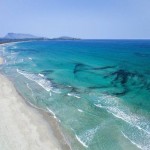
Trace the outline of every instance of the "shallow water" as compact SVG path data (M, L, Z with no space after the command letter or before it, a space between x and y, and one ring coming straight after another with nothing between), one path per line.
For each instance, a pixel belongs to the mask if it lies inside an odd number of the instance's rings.
M93 150L136 150L141 149L146 150L150 150L150 41L146 40L80 40L78 41L37 41L17 43L11 43L1 47L1 54L5 60L1 69L14 83L16 87L28 101L37 107L43 108L53 114L54 116L59 122L67 140L68 140L71 145L73 150L82 150L86 149Z

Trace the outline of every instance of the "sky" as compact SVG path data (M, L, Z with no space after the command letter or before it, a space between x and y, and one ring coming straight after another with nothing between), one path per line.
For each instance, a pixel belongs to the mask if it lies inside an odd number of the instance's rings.
M63 36L69 36L82 38L89 39L150 39L150 0L0 0L0 38L9 32L22 33L28 33L39 36L50 37L48 38Z

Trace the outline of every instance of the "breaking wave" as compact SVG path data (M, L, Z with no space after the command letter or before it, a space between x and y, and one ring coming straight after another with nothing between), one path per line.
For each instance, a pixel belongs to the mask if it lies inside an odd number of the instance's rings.
M118 98L113 96L103 94L99 97L98 102L95 106L105 109L106 111L110 113L114 116L128 123L133 126L137 127L138 129L143 131L147 133L148 134L150 134L150 121L149 121L145 118L141 116L139 116L131 112L127 107L122 105L121 102L122 101Z
M17 72L25 77L30 80L35 82L47 91L48 91L48 92L52 90L52 85L50 81L45 79L45 78L39 75L31 74L33 73L28 73L24 71L20 71L22 70L17 69Z
M88 146L93 139L95 135L95 134L99 128L100 127L95 127L97 128L93 128L86 131L78 135L75 135L76 139L85 147L88 148Z

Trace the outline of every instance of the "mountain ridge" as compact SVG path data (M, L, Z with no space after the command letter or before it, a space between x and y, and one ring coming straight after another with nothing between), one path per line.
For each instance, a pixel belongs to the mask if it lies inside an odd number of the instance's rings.
M67 36L63 36L52 38L41 37L30 34L19 33L15 33L12 32L8 33L3 37L0 37L1 40L28 40L32 39L37 40L35 39L39 40L37 39L50 40L82 40L79 38L71 37Z
M35 36L31 34L15 33L8 33L2 38L7 39L34 39L43 38L41 37Z

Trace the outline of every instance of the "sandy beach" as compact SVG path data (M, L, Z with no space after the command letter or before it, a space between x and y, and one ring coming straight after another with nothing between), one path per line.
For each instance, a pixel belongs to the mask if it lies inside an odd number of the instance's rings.
M60 143L54 134L52 129L41 113L37 110L33 108L26 104L22 97L18 94L12 83L4 76L0 74L0 127L0 149L3 150L57 150L66 149L66 145L65 144L63 149Z

